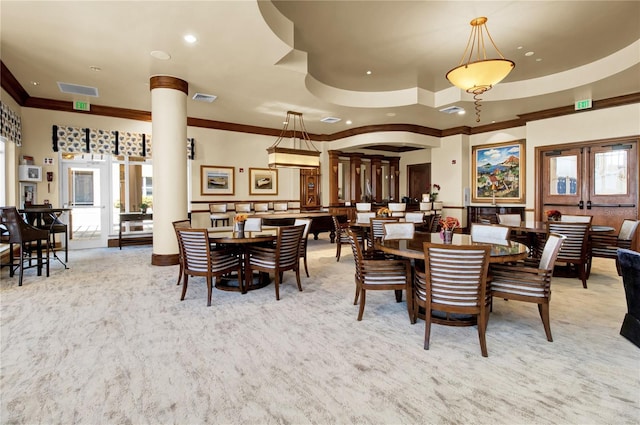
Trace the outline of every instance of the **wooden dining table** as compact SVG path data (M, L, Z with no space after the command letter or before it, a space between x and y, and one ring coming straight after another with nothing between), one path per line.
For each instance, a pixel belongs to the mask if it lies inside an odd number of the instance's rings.
M238 248L243 258L242 276L238 276L236 281L229 279L221 279L216 281L216 288L229 291L241 291L239 283L243 278L245 291L258 289L268 285L270 282L269 276L259 275L255 280L253 275L249 275L246 270L250 270L249 262L248 248L253 245L271 243L276 240L277 236L273 233L251 232L254 234L249 234L244 237L239 237L237 233L233 232L230 234L223 234L219 231L211 230L209 234L210 243L217 245L231 245Z
M518 242L505 240L472 240L471 235L454 233L452 243L452 245L490 245L490 263L496 263L516 261L527 257L529 251L526 245ZM375 247L384 252L399 256L416 260L424 260L424 250L423 246L424 242L437 243L444 243L440 233L431 233L416 231L412 240L376 240Z

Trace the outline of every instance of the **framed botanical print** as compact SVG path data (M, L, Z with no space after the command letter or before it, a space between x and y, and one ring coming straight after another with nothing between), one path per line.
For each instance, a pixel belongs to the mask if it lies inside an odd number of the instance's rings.
M214 166L206 165L201 165L201 195L234 195L235 189L235 181L234 177L235 167Z
M519 203L525 203L525 140L511 142L473 146L472 151L472 202Z
M249 168L249 195L278 195L278 176L277 169Z

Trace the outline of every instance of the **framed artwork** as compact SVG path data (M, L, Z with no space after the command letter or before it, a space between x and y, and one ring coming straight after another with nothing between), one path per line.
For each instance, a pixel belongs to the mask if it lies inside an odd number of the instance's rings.
M477 146L472 147L472 202L519 203L525 203L525 140Z
M249 168L249 195L278 195L278 176L277 169Z
M214 166L206 165L201 165L201 195L234 195L235 189L235 181L234 179L235 167Z

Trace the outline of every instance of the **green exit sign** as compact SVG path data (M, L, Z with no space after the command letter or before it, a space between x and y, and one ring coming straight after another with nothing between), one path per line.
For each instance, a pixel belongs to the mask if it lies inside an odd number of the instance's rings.
M73 104L73 108L74 110L89 111L90 109L90 103L85 101L74 101Z
M583 100L580 100L575 102L575 110L579 110L588 109L592 107L592 99L587 99Z

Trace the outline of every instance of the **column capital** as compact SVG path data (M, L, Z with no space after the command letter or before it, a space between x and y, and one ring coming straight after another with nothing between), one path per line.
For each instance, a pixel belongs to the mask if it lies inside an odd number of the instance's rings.
M150 79L150 90L157 88L168 88L178 90L188 95L188 83L185 81L176 77L161 75L157 76L152 76Z

